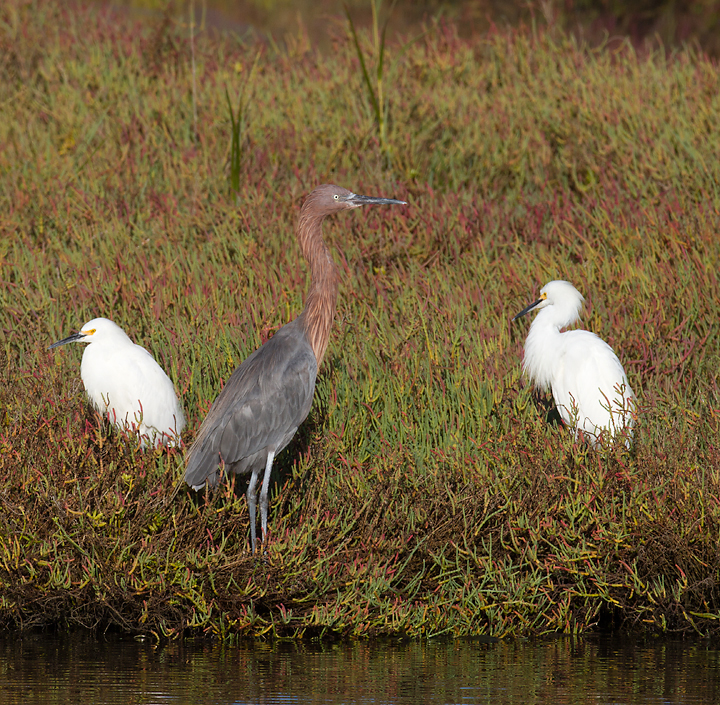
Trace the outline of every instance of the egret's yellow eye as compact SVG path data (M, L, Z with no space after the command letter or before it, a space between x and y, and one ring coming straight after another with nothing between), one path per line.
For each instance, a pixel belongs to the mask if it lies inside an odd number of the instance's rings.
M96 329L89 329L91 330L81 331L84 335L93 335L96 331Z
M540 297L540 300L546 300L547 298L547 293L542 293Z

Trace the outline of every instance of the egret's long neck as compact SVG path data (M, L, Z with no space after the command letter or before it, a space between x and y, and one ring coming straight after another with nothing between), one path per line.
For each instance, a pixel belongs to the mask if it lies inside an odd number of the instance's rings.
M550 309L544 309L537 314L531 325L525 344L523 369L535 386L546 391L551 387L553 375L563 342L559 327L552 317Z
M300 215L297 228L297 235L301 250L310 267L311 275L311 283L302 315L305 332L312 348L319 366L325 353L333 320L335 314L339 280L339 274L328 249L322 238L322 223L324 215L309 214L304 207Z

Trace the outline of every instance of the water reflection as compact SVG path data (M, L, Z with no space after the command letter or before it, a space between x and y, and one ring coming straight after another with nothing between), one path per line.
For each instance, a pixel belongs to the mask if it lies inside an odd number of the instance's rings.
M500 703L664 703L720 703L720 649L706 643L601 639L502 642L490 644L471 641L444 642L320 644L272 643L231 647L215 644L170 644L155 648L150 644L115 638L97 641L87 636L57 637L36 634L18 639L0 639L0 703L378 703Z

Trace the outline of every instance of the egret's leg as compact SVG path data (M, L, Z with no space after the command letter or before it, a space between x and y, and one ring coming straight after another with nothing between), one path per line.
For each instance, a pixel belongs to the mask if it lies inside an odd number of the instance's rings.
M268 453L260 496L261 512L261 521L262 541L265 542L267 531L268 499L268 492L272 466L275 453L274 450L270 450Z
M249 512L251 536L251 542L252 552L254 553L256 549L256 527L255 529L256 520L257 482L259 477L259 469L254 469L249 482L246 494Z

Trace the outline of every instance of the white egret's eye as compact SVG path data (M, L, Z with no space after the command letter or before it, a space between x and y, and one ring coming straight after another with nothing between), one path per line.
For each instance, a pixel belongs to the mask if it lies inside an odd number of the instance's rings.
M90 329L86 331L80 331L85 335L93 335L96 331L96 329Z

